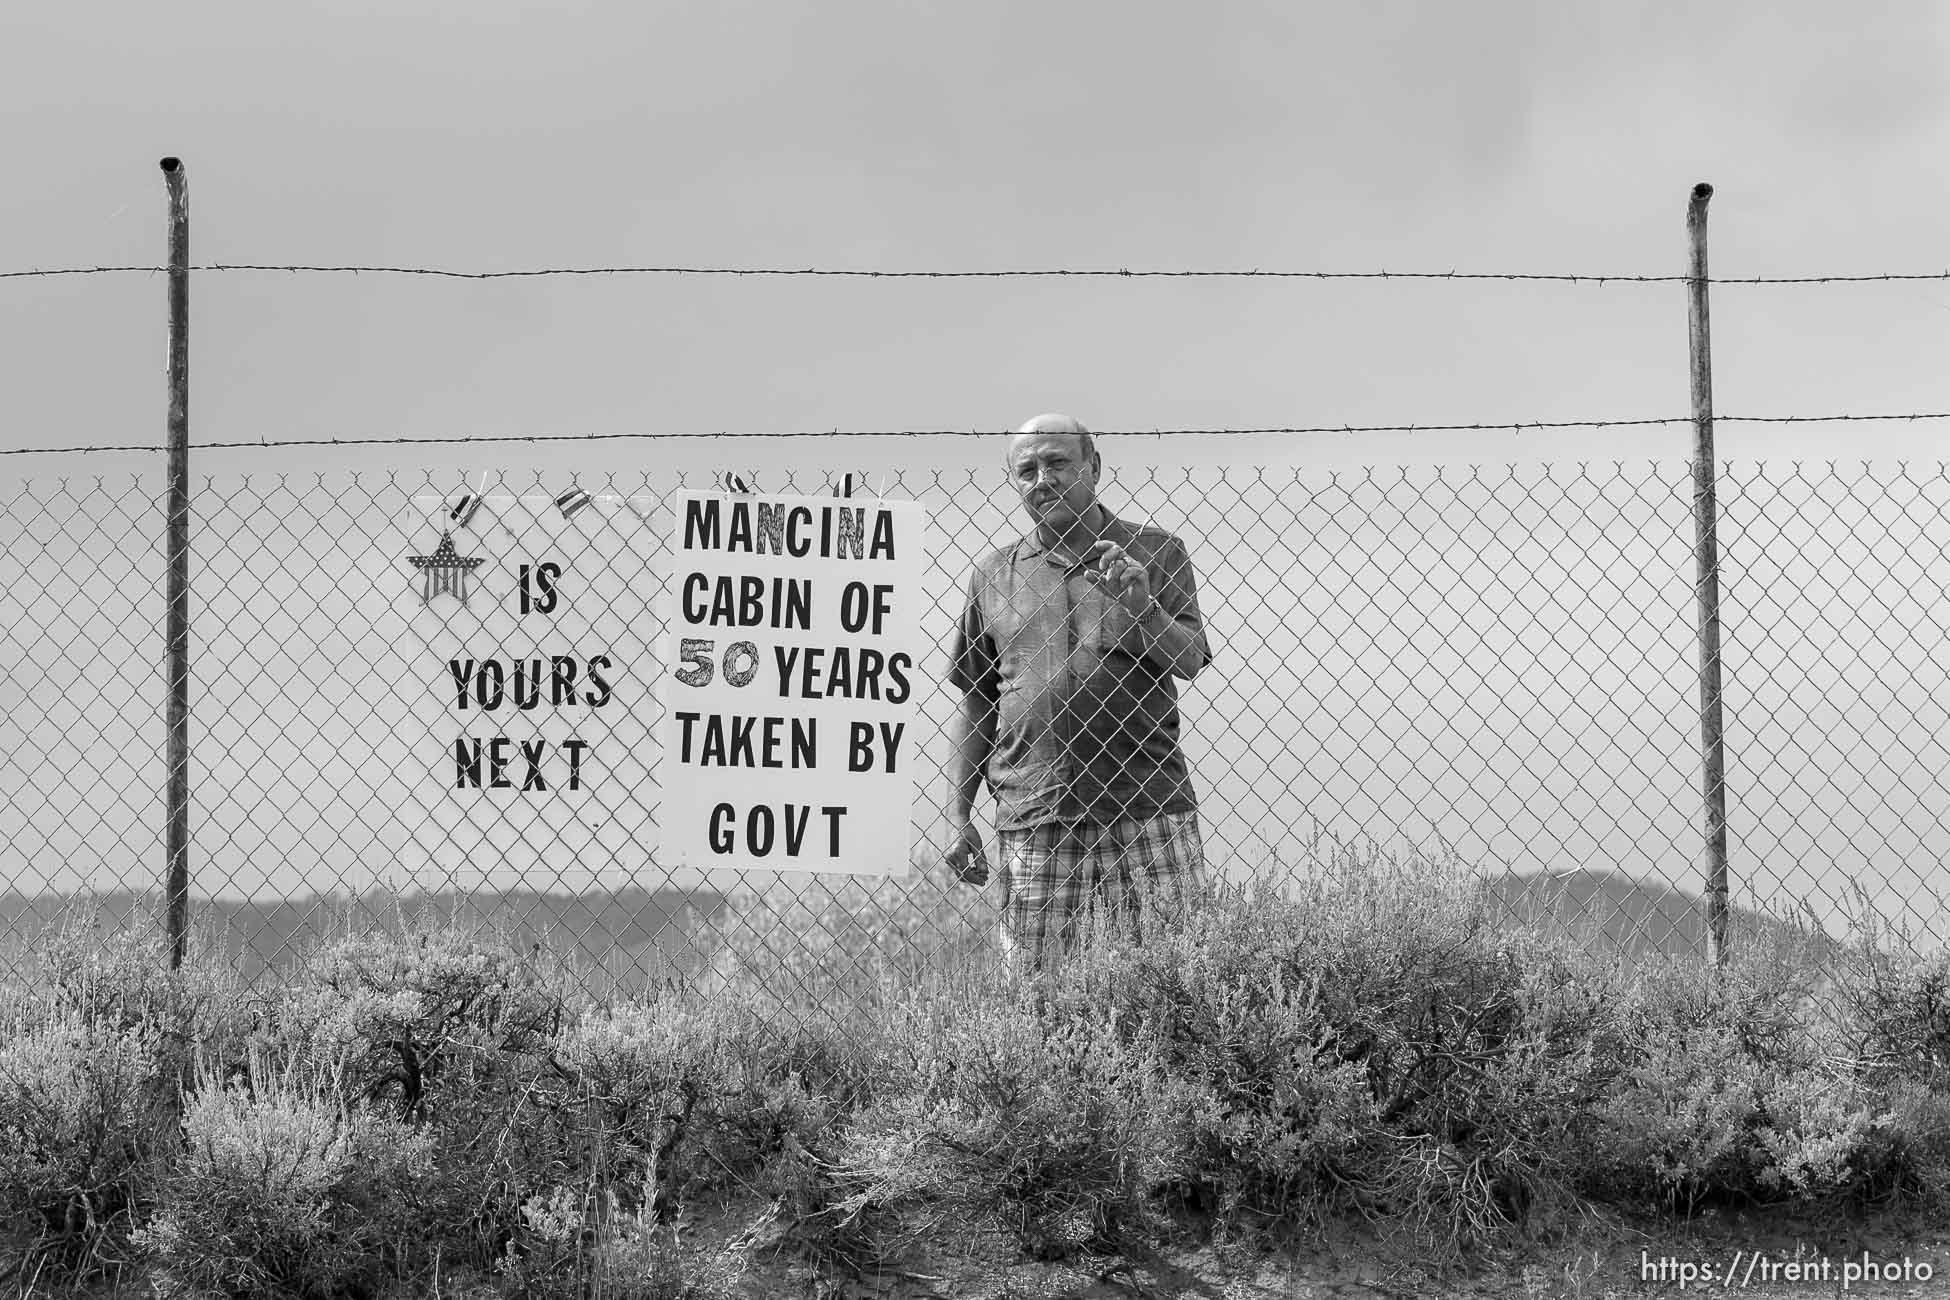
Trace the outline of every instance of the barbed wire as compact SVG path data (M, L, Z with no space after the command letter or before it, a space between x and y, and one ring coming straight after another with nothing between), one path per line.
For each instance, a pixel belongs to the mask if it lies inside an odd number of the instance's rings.
M636 275L912 279L1094 278L1299 279L1325 281L1426 280L1545 282L1598 285L1688 283L1692 278L1684 275L1582 274L1439 271L1323 271L1264 269L1171 269L1075 268L964 270L886 270L803 267L624 266L564 267L477 271L412 266L207 263L186 268L197 273L267 273L414 276L469 280ZM1886 273L1787 277L1709 277L1707 283L1719 285L1800 285L1916 281L1950 281L1950 270L1940 272ZM0 271L0 279L100 275L169 273L169 266L120 265Z
M607 441L631 439L738 439L996 437L1010 431L997 429L833 430L703 430L592 432L563 434L503 434L235 440L191 443L192 450L333 446L401 446L491 443L543 443ZM1686 425L1694 423L1690 416L1611 420L1533 421L1451 424L1269 426L1211 428L1097 429L1095 435L1156 437L1252 435L1346 435L1376 433L1502 432ZM1950 420L1950 412L1919 412L1915 413L1763 416L1715 415L1715 423L1794 424ZM57 447L0 448L0 455L126 452L165 452L165 444L116 444Z

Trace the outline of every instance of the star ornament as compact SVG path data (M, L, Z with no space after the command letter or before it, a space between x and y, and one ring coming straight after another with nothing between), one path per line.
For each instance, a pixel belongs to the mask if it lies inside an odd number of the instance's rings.
M467 576L484 561L484 557L466 557L459 555L454 546L450 531L443 531L440 544L431 555L411 555L408 560L424 574L422 593L423 603L430 604L437 595L452 594L465 606L468 598Z

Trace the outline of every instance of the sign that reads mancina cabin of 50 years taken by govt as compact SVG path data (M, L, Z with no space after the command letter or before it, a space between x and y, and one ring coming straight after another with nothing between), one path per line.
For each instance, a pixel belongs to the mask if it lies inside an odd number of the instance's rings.
M886 875L907 870L915 758L927 513L915 502L683 492L674 497L669 625L664 657L661 786L662 853L673 863Z

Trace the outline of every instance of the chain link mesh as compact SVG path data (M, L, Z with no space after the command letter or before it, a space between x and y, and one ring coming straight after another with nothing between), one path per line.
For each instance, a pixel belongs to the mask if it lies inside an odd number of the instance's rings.
M1701 953L1701 812L1690 468L1671 462L1300 473L1106 465L1103 502L1122 519L1165 527L1188 546L1215 661L1180 693L1186 755L1197 789L1209 872L1235 881L1305 872L1327 843L1367 840L1438 847L1475 869L1515 916L1578 925L1596 940ZM573 955L597 990L756 976L807 1005L983 960L996 948L996 894L956 884L938 864L948 834L946 657L972 564L1024 527L999 473L873 473L868 494L923 501L932 513L924 627L934 650L917 683L919 746L910 871L888 879L676 869L513 806L491 836L441 821L439 763L454 761L428 700L451 690L423 641L399 634L429 500L587 492L613 502L637 549L589 634L632 639L660 677L672 488L715 485L652 473L565 485L536 475L470 485L422 474L282 475L208 481L192 497L192 941L272 979L307 942L423 909ZM1795 916L1818 937L1871 913L1918 941L1940 944L1950 842L1950 475L1944 466L1723 466L1720 484L1732 901L1745 925ZM118 924L156 908L163 865L162 487L158 480L31 480L0 507L7 581L0 585L0 938L0 971L15 966L36 928L83 910ZM656 828L655 763L610 804L610 826ZM766 492L830 494L839 474L739 473ZM661 707L651 691L616 731L632 747L654 746Z

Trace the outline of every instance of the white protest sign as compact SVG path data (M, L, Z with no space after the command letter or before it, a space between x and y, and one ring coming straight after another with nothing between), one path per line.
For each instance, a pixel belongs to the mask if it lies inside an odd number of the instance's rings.
M414 874L429 874L441 885L495 883L544 889L597 876L635 876L649 867L656 837L654 643L660 623L653 608L662 539L647 520L654 501L569 491L559 494L416 497L409 533L416 553L404 557L413 726L407 765L419 807L410 828Z
M918 669L926 648L921 629L927 522L926 508L916 502L683 491L674 498L670 608L663 672L662 855L693 867L749 867L861 874L891 874L907 870L915 776Z

